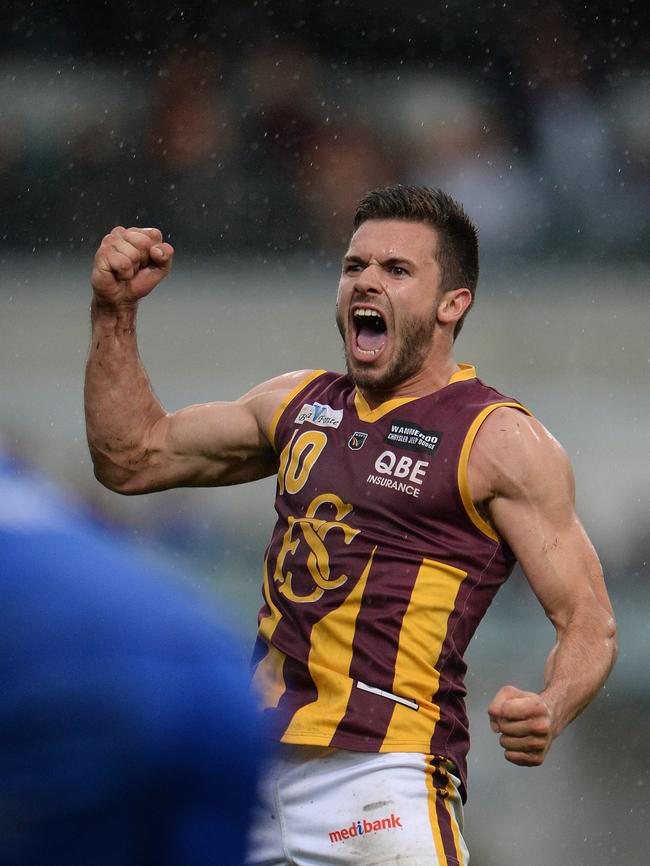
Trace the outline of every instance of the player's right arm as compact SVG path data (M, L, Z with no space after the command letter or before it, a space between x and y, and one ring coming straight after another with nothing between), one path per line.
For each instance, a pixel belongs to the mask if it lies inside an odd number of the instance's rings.
M183 486L202 486L235 484L271 475L277 470L277 457L270 440L271 425L278 408L307 372L287 374L259 385L238 400L190 406L176 413L167 413L156 397L138 353L135 324L138 301L150 293L170 269L174 251L157 229L117 228L104 238L95 257L93 269L92 338L86 369L85 400L87 435L96 476L106 487L127 495Z

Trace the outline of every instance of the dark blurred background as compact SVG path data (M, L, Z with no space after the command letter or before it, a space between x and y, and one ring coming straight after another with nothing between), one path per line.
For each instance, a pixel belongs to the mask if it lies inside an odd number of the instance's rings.
M545 767L531 772L506 765L487 725L485 708L500 684L539 689L543 662L554 636L520 575L502 590L470 650L469 689L473 731L467 834L474 866L648 865L650 657L650 386L648 267L650 256L650 6L641 2L462 2L306 2L92 3L38 1L5 3L0 11L0 425L6 447L57 476L90 503L98 518L191 573L194 581L219 586L244 634L253 635L263 550L273 519L273 480L222 491L176 491L124 500L101 489L93 479L84 437L81 389L88 334L89 274L94 248L112 225L158 225L177 249L174 273L142 307L140 331L143 358L168 409L199 401L234 398L257 382L291 368L343 366L333 318L337 275L356 202L367 189L396 182L438 185L460 198L480 226L482 271L476 305L459 341L457 359L476 363L483 378L525 402L563 442L576 469L579 511L603 561L621 627L621 659L601 698L557 741Z
M340 251L355 202L365 190L390 182L431 182L459 195L479 222L488 254L544 256L550 243L556 256L647 255L649 236L650 156L649 6L639 2L424 3L324 2L199 2L187 4L136 2L37 2L4 4L0 17L2 131L0 135L0 163L3 174L0 233L9 246L65 251L94 246L109 224L161 223L172 241L197 252Z

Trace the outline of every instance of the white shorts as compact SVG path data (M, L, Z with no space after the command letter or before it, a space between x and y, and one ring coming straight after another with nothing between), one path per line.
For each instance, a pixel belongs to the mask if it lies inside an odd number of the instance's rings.
M387 866L398 863L402 866L468 866L469 856L462 835L462 809L458 780L450 771L453 765L420 753L365 753L317 747L280 745L262 780L260 802L252 820L247 866Z

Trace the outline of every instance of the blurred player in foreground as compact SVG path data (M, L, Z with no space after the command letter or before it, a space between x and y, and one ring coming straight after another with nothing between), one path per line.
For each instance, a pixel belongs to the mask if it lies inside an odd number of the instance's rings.
M342 267L337 299L337 321L345 349L348 375L308 369L269 380L234 402L197 405L167 415L153 393L137 352L135 330L136 305L168 274L174 251L157 229L117 228L104 238L93 263L93 334L86 379L87 430L97 478L114 490L130 495L178 486L235 484L277 473L277 523L267 551L254 676L282 744L265 786L266 801L254 824L249 859L256 866L337 864L442 866L469 862L461 828L469 734L464 704L464 652L488 605L518 560L558 635L538 694L505 684L489 705L490 722L509 761L524 766L541 765L554 739L600 690L616 657L615 625L599 562L575 513L572 471L559 444L523 406L482 383L472 366L454 362L451 349L473 300L478 274L477 232L461 206L443 193L425 188L394 187L368 194L360 204Z
M130 547L92 526L87 516L51 484L0 453L0 586L2 598L0 641L0 864L13 866L242 866L246 831L263 748L253 703L246 686L246 666L238 643L206 613L207 605Z

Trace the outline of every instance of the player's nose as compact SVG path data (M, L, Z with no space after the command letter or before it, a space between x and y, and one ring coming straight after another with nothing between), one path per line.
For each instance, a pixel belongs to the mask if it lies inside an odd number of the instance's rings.
M383 291L383 284L381 278L381 271L375 264L368 264L364 269L357 274L354 283L354 288L355 292L368 294L379 293Z

